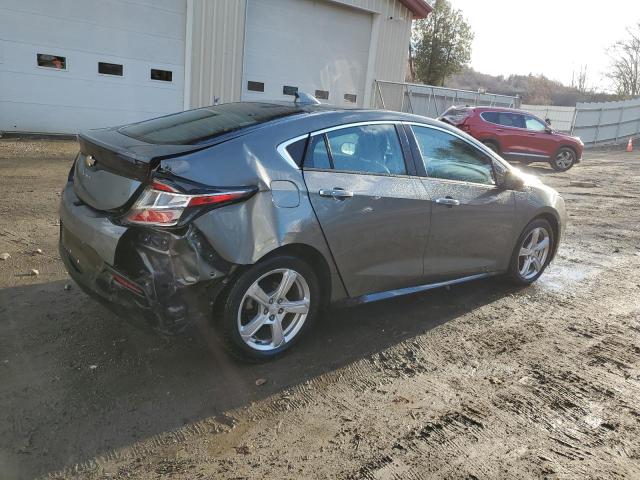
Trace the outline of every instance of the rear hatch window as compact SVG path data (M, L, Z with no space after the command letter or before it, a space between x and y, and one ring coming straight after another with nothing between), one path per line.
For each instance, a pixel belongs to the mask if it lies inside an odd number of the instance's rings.
M140 141L153 144L191 145L205 142L220 135L303 112L303 110L296 106L253 102L223 104L179 113L137 123L119 128L119 132Z
M441 119L445 120L452 124L456 125L463 122L467 118L471 115L472 112L470 108L451 107L442 115Z

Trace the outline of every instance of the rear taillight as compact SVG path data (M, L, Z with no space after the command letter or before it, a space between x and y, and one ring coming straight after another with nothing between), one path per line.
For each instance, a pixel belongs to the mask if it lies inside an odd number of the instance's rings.
M129 290L137 294L137 295L144 296L143 290L134 283L121 276L122 275L114 274L112 277L114 282L120 286Z
M255 187L210 191L212 192L194 194L182 193L177 189L165 183L154 180L144 191L123 219L124 223L137 225L175 227L189 210L207 207L217 207L231 203L250 197L256 191Z

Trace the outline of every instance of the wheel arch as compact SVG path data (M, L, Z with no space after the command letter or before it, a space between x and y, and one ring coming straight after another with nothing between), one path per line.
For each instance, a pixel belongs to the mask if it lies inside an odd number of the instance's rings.
M321 293L321 306L326 307L329 303L331 298L332 288L332 279L331 270L328 261L320 251L314 247L307 244L299 243L293 243L280 246L269 252L259 259L257 263L281 255L289 255L300 259L306 262L311 266L318 277Z
M496 146L498 153L502 153L502 148L499 141L495 138L490 137L486 137L478 140L483 144L490 143Z
M314 247L307 244L299 243L293 243L278 247L270 251L253 264L237 265L226 280L222 289L216 293L212 301L213 321L221 317L220 310L224 301L226 294L237 279L246 271L251 267L264 261L277 256L289 256L300 259L310 265L318 277L321 296L320 309L326 308L331 302L332 292L332 288L339 288L332 281L332 276L330 267L327 261L320 251Z
M552 246L551 259L555 258L556 253L558 249L560 238L560 226L559 219L552 213L548 211L540 213L533 217L529 223L538 219L542 219L547 221L551 226L553 230L554 241Z
M573 152L576 157L576 161L578 158L578 152L575 146L569 144L561 143L555 152L554 157L559 153L561 149L566 148L567 148L573 151Z

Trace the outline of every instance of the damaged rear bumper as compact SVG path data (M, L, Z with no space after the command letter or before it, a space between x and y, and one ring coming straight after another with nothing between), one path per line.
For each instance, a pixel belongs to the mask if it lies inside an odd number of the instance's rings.
M136 317L143 317L157 330L166 334L180 333L188 324L210 317L212 304L227 282L235 267L220 257L211 247L203 235L192 225L177 231L120 226L113 223L107 216L81 203L69 183L63 191L60 209L60 238L59 247L61 258L69 274L83 290L118 313Z

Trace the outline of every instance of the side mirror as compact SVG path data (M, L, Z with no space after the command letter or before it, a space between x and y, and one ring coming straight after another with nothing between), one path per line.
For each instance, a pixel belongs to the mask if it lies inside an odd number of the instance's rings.
M524 185L524 180L520 176L515 174L511 171L507 171L502 178L502 180L498 185L501 189L506 190L519 190L523 189Z
M545 131L547 134L551 134L553 133L553 129L549 126L548 125L545 129Z

